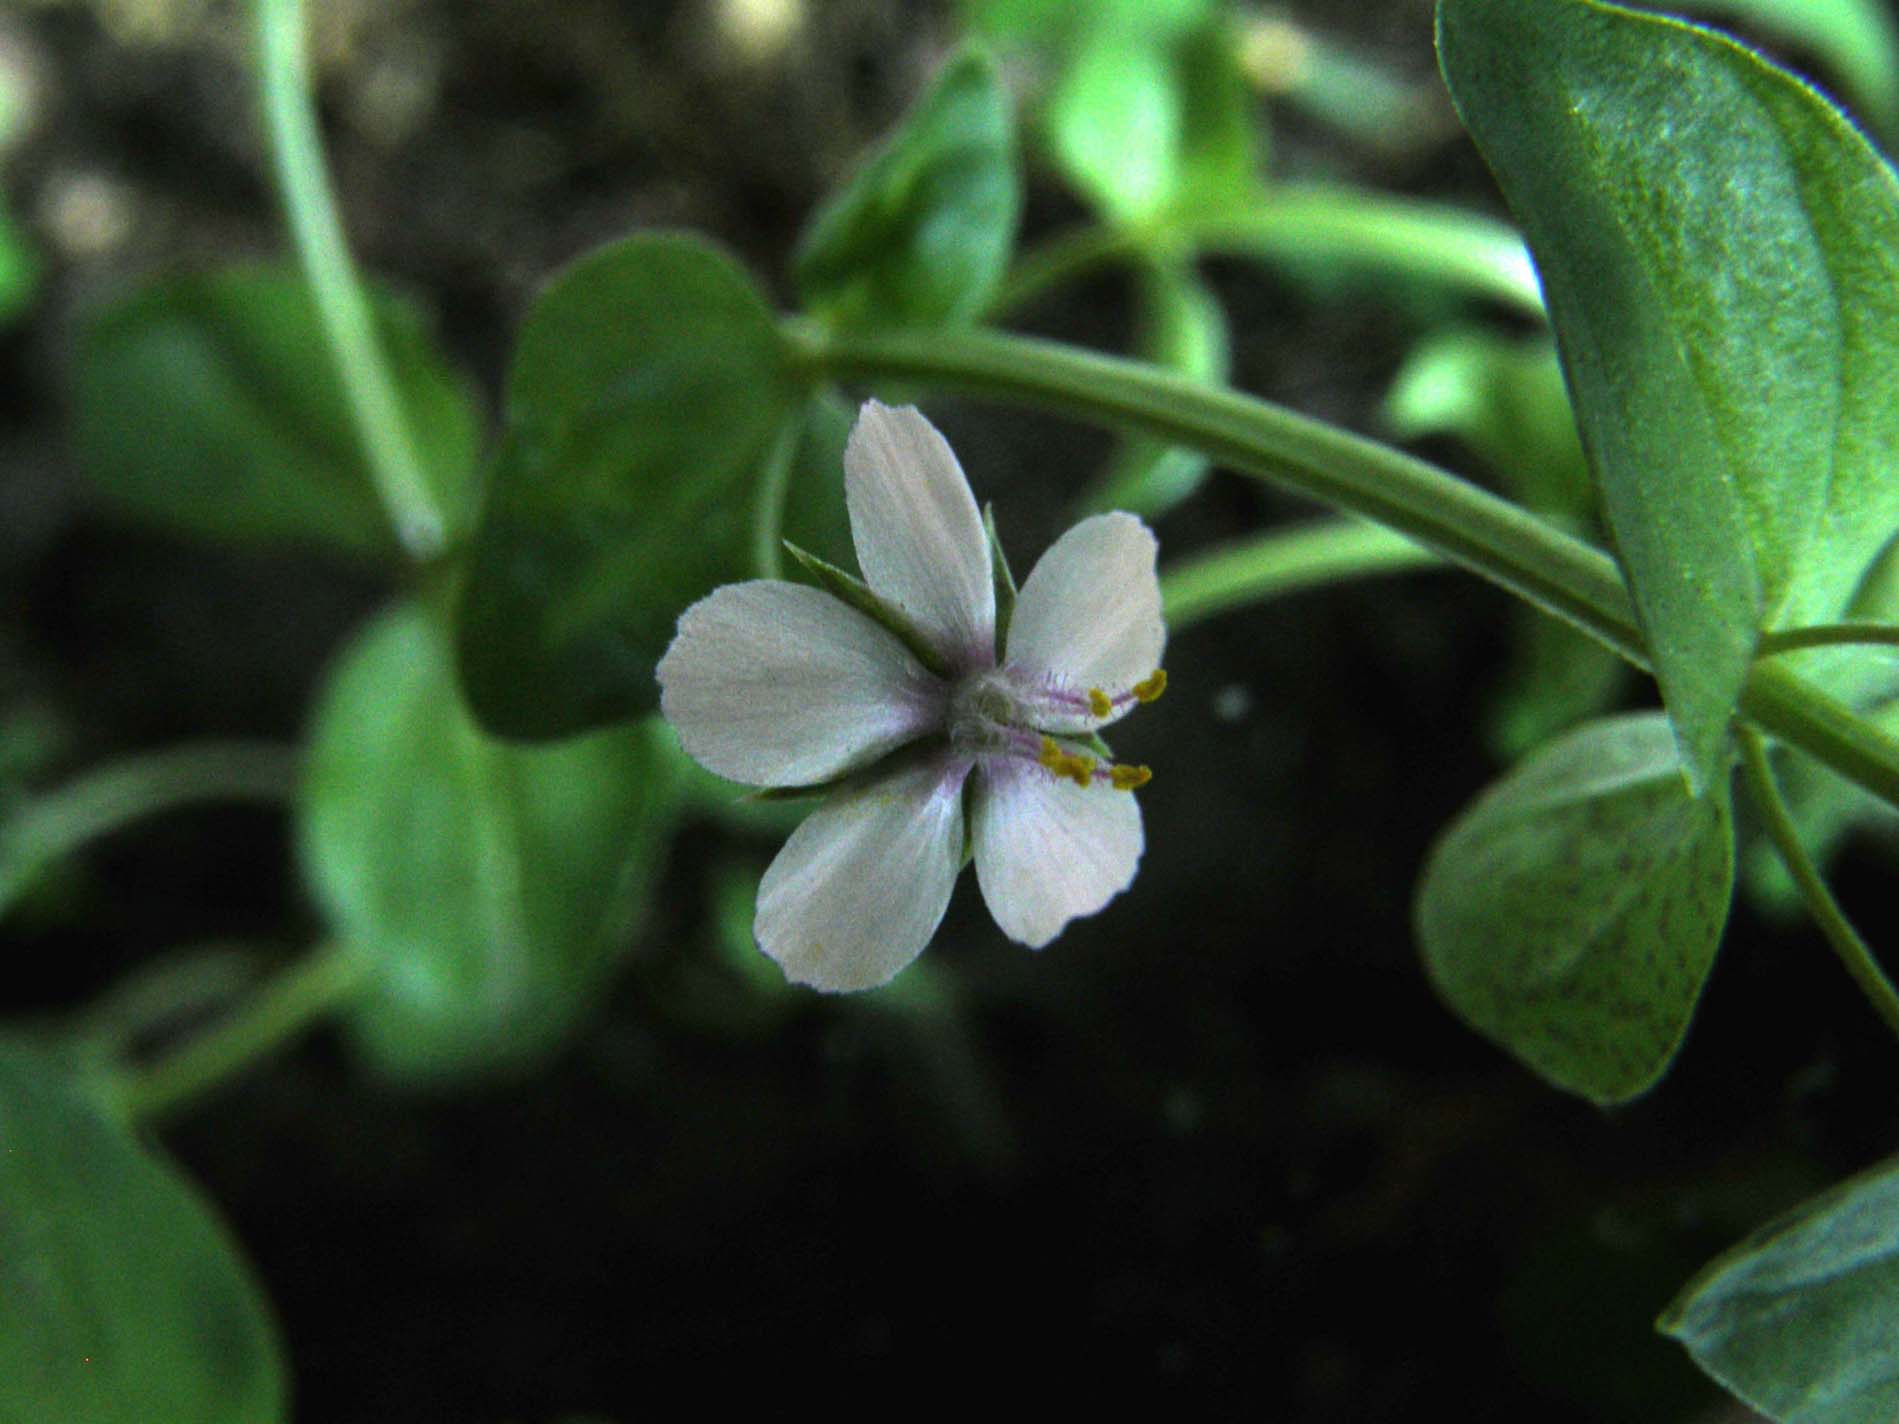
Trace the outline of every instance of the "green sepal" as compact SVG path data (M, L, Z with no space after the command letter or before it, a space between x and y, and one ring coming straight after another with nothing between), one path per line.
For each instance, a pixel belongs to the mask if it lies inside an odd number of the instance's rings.
M998 650L1006 650L1008 633L1018 594L1018 588L999 538L994 517L993 504L984 504L983 520L990 553L995 602L995 640Z
M896 636L927 670L946 680L953 673L948 662L910 618L894 605L874 592L862 580L785 539L784 548L821 588L866 615Z

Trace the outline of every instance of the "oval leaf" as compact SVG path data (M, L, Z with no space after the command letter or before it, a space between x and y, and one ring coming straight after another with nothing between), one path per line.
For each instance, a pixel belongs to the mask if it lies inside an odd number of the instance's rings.
M751 568L758 474L795 398L771 312L745 273L721 253L691 238L647 235L612 244L579 261L551 284L525 320L510 374L507 425L475 544L462 610L459 658L470 704L485 725L507 737L558 737L651 711L658 702L652 669L669 644L679 611L720 583L745 578Z
M1419 890L1416 918L1427 970L1440 996L1460 1017L1555 1085L1604 1104L1631 1099L1657 1082L1682 1039L1721 938L1732 887L1732 826L1724 782L1699 799L1690 796L1667 722L1657 713L1594 722L1541 749L1492 786L1450 826L1432 851Z
M172 1168L142 1148L68 1081L63 1067L18 1045L0 1044L0 1420L21 1424L58 1420L100 1424L144 1424L174 1420L205 1424L274 1424L287 1416L287 1391L281 1352L265 1300L225 1230L193 1189Z
M1584 0L1441 0L1439 58L1461 114L1497 175L1535 254L1603 502L1691 774L1704 786L1719 778L1729 722L1760 628L1835 617L1899 519L1899 483L1891 480L1899 433L1899 183L1863 137L1813 90L1716 32Z
M931 325L970 320L985 307L1005 271L1013 246L1022 197L1011 107L991 62L967 52L953 59L889 140L844 187L818 210L801 241L795 259L795 279L802 298L813 314L841 325Z
M298 815L300 851L307 879L344 943L370 960L376 974L353 1023L358 1045L377 1068L396 1076L422 1079L518 1070L556 1049L627 949L653 883L679 791L678 753L664 727L649 722L543 748L496 742L477 729L457 695L445 640L420 609L404 605L373 624L339 664L319 708Z
M76 417L80 460L110 500L155 523L196 535L249 545L295 542L381 555L396 549L316 310L303 279L290 269L248 266L153 282L108 306L88 323L77 354ZM445 362L414 309L384 294L374 301L379 335L426 477L451 537L466 530L473 516L481 422L471 386Z
M1703 1369L1753 1408L1781 1424L1888 1424L1899 1415L1899 1332L1894 1331L1895 1302L1899 1300L1899 1158L1891 1160L1802 1205L1711 1263L1682 1292L1657 1322L1659 1329L1679 1340Z

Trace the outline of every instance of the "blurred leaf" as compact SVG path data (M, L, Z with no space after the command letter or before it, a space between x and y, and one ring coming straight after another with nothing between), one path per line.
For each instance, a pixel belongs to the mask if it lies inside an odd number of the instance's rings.
M1645 8L1694 14L1757 25L1760 31L1809 50L1840 82L1845 96L1874 126L1889 132L1899 125L1899 30L1887 0L1644 0Z
M193 1189L167 1164L145 1150L69 1081L63 1066L17 1045L0 1043L0 1423L153 1424L270 1424L287 1418L287 1389L281 1352L266 1301L227 1233Z
M1112 23L1124 27L1145 27L1161 33L1175 33L1199 23L1215 10L1216 0L1092 0L1088 5L1077 5L1071 0L964 0L963 11L971 32L995 41L1018 44L1061 45L1071 42L1076 32L1096 23Z
M1702 1368L1746 1403L1781 1424L1888 1424L1899 1415L1899 1334L1894 1331L1895 1301L1899 1299L1899 1159L1890 1159L1773 1222L1712 1263L1681 1291L1656 1324L1680 1341Z
M1179 178L1177 162L1183 124L1172 67L1163 51L1104 24L1074 54L1050 94L1042 117L1053 161L1076 188L1111 220L1126 224L1162 209Z
M1716 33L1583 0L1441 0L1439 58L1463 118L1494 168L1535 252L1602 496L1692 776L1705 787L1723 775L1728 727L1759 629L1837 617L1899 519L1899 482L1891 479L1899 427L1899 180L1851 125L1800 82Z
M1139 268L1137 289L1141 324L1136 348L1142 357L1194 380L1213 385L1225 383L1230 367L1229 332L1224 308L1187 261L1155 261ZM1197 452L1141 437L1121 441L1107 471L1081 502L1085 512L1120 509L1156 518L1192 495L1206 475L1210 461Z
M1022 202L1011 104L990 61L977 53L954 57L890 139L812 218L794 257L795 280L806 307L823 320L854 326L923 326L968 321L984 309L1010 261Z
M492 476L462 606L459 655L469 701L483 724L507 737L555 738L650 711L658 701L652 669L670 641L679 612L717 585L749 576L752 564L757 482L762 463L798 396L785 367L773 315L745 272L717 250L686 236L641 235L601 248L558 275L526 316L511 369L505 434Z
M1593 522L1595 500L1586 461L1553 343L1544 337L1508 338L1484 329L1467 327L1433 333L1415 347L1394 379L1384 407L1386 423L1401 440L1450 435L1465 443L1492 467L1511 496L1532 510L1576 523Z
M474 726L456 692L446 642L421 608L405 604L372 624L337 666L318 710L298 826L305 875L345 945L371 960L375 976L353 1023L357 1043L375 1067L393 1076L423 1080L519 1070L551 1054L603 989L647 907L678 797L678 757L668 730L653 720L544 748L495 742Z
M1402 439L1452 435L1474 450L1497 472L1508 493L1529 508L1579 529L1594 530L1594 494L1553 344L1545 338L1514 339L1467 327L1432 335L1413 351L1395 379L1385 405L1386 421ZM1515 637L1511 668L1487 719L1489 740L1506 758L1515 759L1567 728L1607 711L1628 681L1623 663L1593 640L1533 610L1521 609L1514 615Z
M815 392L797 417L801 424L789 479L782 522L782 537L834 564L847 568L856 567L844 494L843 455L856 412L834 390Z
M114 502L147 520L192 534L242 544L294 542L380 555L396 549L313 303L301 276L281 267L243 266L149 283L99 312L86 327L77 357L76 422L81 460L91 477ZM471 388L438 351L415 309L386 294L374 298L379 335L429 483L452 537L466 530L474 514L481 417Z
M1403 303L1448 293L1500 302L1525 315L1540 318L1544 312L1538 278L1521 237L1504 222L1460 208L1326 182L1272 184L1257 200L1222 211L1206 211L1188 218L1183 236L1203 255L1232 255L1257 259L1310 280L1383 279L1386 289Z
M1041 112L1040 123L1052 160L1077 190L1114 223L1133 224L1165 211L1227 206L1252 200L1259 190L1257 124L1253 102L1241 71L1237 41L1221 13L1161 19L1141 7L1089 6L1087 21L1064 35L1059 69Z
M1650 1088L1664 1072L1686 1030L1725 924L1732 881L1732 828L1725 778L1699 799L1690 796L1667 722L1660 714L1640 714L1591 723L1531 755L1469 806L1436 842L1419 887L1416 918L1427 970L1438 993L1462 1019L1555 1085L1603 1104L1627 1100Z
M27 309L38 286L41 264L26 238L9 216L4 206L0 206L0 325L7 323Z

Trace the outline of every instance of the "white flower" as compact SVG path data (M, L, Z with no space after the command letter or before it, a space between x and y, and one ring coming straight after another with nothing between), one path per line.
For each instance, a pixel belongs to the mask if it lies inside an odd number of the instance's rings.
M767 789L837 783L776 857L760 886L753 933L791 979L836 992L884 985L924 949L940 922L970 845L983 897L1002 931L1032 948L1047 945L1071 919L1096 912L1131 883L1145 841L1133 789L1148 779L1146 768L1101 764L1086 748L1095 733L1165 686L1158 664L1164 640L1152 534L1138 518L1117 512L1085 519L1051 546L1020 589L997 661L997 600L990 546L967 481L945 439L913 408L895 408L866 403L845 450L846 493L855 551L870 594L868 612L822 589L767 579L722 587L683 613L676 638L658 667L663 710L690 755L719 776Z

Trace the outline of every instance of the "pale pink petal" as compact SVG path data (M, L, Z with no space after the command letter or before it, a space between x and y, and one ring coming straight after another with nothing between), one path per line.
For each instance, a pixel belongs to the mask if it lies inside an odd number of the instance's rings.
M1099 779L1087 789L1028 764L995 764L984 770L974 801L974 856L981 892L999 927L1012 939L1037 949L1053 940L1071 919L1093 914L1131 884L1144 846L1141 816L1134 794L1112 789Z
M888 982L925 948L942 919L962 863L964 832L961 789L967 768L938 763L915 768L854 791L834 794L798 827L765 874L759 890L753 933L760 947L794 981L828 991L868 990Z
M1007 665L1023 672L1045 676L1077 692L1097 688L1116 696L1157 670L1164 642L1154 536L1139 519L1123 512L1089 517L1071 528L1042 556L1022 586L1008 633Z
M995 610L990 556L979 513L965 475L943 436L913 407L890 408L872 400L864 405L847 443L845 462L847 503L856 555L864 578L873 591L899 606L958 667L993 665Z
M755 786L786 787L822 782L871 761L939 724L945 689L890 632L822 590L786 582L754 581L721 587L682 614L676 637L657 668L662 710L690 756L718 775Z

